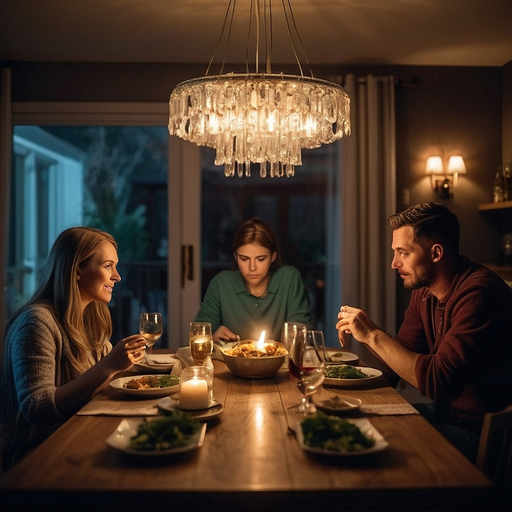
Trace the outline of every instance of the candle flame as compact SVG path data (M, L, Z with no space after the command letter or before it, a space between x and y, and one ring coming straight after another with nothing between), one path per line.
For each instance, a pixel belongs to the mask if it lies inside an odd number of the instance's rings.
M261 335L257 344L257 349L260 351L264 351L264 347L265 343L264 344L265 338L265 331L262 331Z

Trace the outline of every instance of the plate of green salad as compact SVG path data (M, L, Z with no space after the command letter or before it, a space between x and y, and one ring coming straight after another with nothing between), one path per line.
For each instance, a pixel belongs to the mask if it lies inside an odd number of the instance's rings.
M137 418L126 418L122 420L116 429L106 440L107 444L117 450L137 456L166 456L194 450L202 446L208 424L200 422L188 414L181 411L176 411L171 414L164 416L141 419Z
M325 369L325 379L323 384L326 386L341 387L352 387L365 385L370 381L374 380L382 376L382 372L380 370L368 367L354 366L353 365L341 365L327 365Z
M319 412L314 415L308 416L297 424L297 435L300 446L306 451L314 454L341 457L350 457L367 455L381 451L388 447L388 443L384 438L373 426L367 418L344 419Z

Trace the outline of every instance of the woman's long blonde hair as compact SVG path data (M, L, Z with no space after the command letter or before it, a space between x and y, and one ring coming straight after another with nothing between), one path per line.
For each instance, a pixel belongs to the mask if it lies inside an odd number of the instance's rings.
M78 269L87 265L101 245L106 242L110 243L117 249L117 243L110 234L97 229L82 227L73 227L62 232L54 242L42 271L39 283L32 297L22 309L37 304L48 304L53 306L57 318L65 332L69 341L64 347L71 365L81 374L90 367L90 359L91 351L95 360L99 359L112 335L112 320L107 304L93 301L83 309L77 278Z

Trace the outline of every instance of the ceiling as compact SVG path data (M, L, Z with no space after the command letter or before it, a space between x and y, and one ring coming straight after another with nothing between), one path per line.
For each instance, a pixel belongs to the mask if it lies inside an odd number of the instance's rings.
M314 65L329 64L351 64L479 66L502 66L512 60L512 0L290 0L297 28L310 63ZM212 57L219 38L229 0L1 0L0 11L0 60L71 62L151 62L206 63ZM228 54L220 50L214 62L246 62L245 49L238 57L232 51L246 48L250 0L238 0ZM273 0L273 27L272 63L295 63L292 48L283 18L281 0ZM300 43L295 42L300 61L305 64ZM254 61L254 50L250 51L249 63ZM266 52L262 47L259 57Z

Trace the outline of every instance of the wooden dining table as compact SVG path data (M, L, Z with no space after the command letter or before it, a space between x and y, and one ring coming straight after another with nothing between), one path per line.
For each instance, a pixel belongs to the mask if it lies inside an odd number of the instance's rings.
M250 379L234 376L222 361L216 360L213 390L215 400L223 406L222 414L208 421L203 445L195 450L167 456L134 456L111 447L105 441L117 429L122 417L106 415L75 415L58 428L48 439L0 478L0 509L5 510L34 510L185 511L196 510L257 511L398 510L483 510L493 500L493 486L490 480L458 451L419 414L375 414L362 412L364 408L353 410L346 417L365 417L389 444L384 450L361 456L331 456L314 454L302 449L297 437L301 415L288 411L288 407L300 401L300 394L284 368L274 378ZM324 387L319 393L360 399L363 405L407 404L406 400L380 376L365 385L347 388ZM114 394L119 392L108 386L96 399L123 398Z

